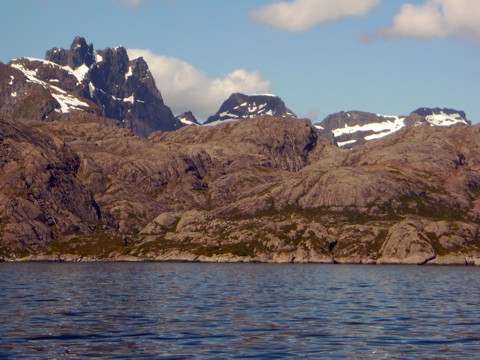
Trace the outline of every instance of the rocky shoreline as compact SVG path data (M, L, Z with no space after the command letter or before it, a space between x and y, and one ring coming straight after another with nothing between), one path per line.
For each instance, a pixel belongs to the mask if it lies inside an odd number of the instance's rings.
M417 262L412 259L405 261L383 259L379 261L371 259L361 259L357 257L336 259L322 258L304 260L302 259L289 258L288 256L268 258L262 257L241 257L230 254L215 256L200 256L189 253L174 252L161 256L140 258L133 256L118 256L107 259L101 259L94 256L82 256L69 254L55 255L30 255L20 258L0 258L0 262L64 262L68 263L79 262L169 262L182 263L186 262L191 263L248 263L281 264L326 264L349 265L403 265L436 266L480 266L480 256L450 255L435 257L424 260L421 259Z

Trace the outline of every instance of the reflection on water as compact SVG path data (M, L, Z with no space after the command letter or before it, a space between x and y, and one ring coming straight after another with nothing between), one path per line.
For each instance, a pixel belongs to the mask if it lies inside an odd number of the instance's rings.
M286 357L323 358L473 358L480 352L480 268L461 267L434 267L315 265L147 263L83 263L79 264L31 263L1 263L0 271L0 357L65 358L85 357L134 358L282 358Z

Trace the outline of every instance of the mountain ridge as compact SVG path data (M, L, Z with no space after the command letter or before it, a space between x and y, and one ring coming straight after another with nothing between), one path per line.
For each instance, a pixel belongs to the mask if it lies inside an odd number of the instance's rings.
M42 120L50 120L61 119L64 114L71 111L78 111L91 113L116 120L118 125L128 128L135 134L145 137L155 131L172 131L186 125L199 124L194 115L185 113L176 118L164 102L146 62L143 58L129 59L126 49L122 46L97 50L82 37L75 37L69 49L53 48L46 52L46 59L22 58L12 60L9 64L0 65L2 84L0 113ZM406 116L390 116L357 111L340 112L329 115L316 125L321 134L342 147L349 148L373 139L388 135L405 126L414 126L427 123L437 126L464 124L470 124L464 112L445 108L419 108ZM280 97L270 94L251 94L233 93L222 104L217 112L206 120L204 124L214 124L220 121L231 121L262 116L298 117L285 104Z
M465 112L452 109L442 108L427 108L423 107L413 111L408 116L396 115L385 115L359 111L343 111L329 115L319 123L314 125L321 130L331 131L340 147L349 148L368 141L390 135L406 126L417 126L421 125L436 126L471 125L471 122L467 118Z
M47 56L48 60L20 58L0 67L0 261L44 260L59 261L150 260L275 262L445 264L480 265L480 127L469 123L464 112L439 108L420 108L405 116L390 116L354 111L332 114L320 125L297 117L278 96L234 94L222 104L216 118L204 126L193 126L196 120L191 112L175 117L165 104L144 59L129 59L124 48L97 50L78 37L69 49L52 49ZM155 131L161 124L162 113L173 131Z
M46 60L30 58L22 58L14 59L7 65L22 72L28 82L38 84L48 106L40 104L36 107L46 110L35 116L41 120L58 116L54 113L64 114L73 111L86 111L109 118L117 120L119 125L131 129L135 134L145 137L155 130L171 131L183 126L182 122L174 116L170 109L166 106L144 59L140 58L130 60L125 48L120 46L112 49L94 50L93 45L88 45L83 37L76 37L73 41L70 49L54 48L46 52ZM3 96L6 103L14 103L11 107L15 107L15 103L11 97ZM18 90L9 94L19 94ZM23 91L26 96L30 96L27 91ZM22 77L17 74L17 78Z

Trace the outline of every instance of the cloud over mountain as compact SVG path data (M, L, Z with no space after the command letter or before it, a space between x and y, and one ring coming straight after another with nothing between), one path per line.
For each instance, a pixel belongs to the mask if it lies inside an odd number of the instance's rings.
M302 32L308 30L316 25L336 20L348 16L361 16L365 15L373 8L379 4L382 0L337 0L333 1L329 0L294 0L291 2L278 2L252 10L249 15L251 19L257 22L266 24L272 27L293 32Z
M165 101L175 114L179 114L190 109L198 118L205 118L216 112L221 103L231 94L235 92L250 93L262 93L269 92L271 85L269 81L264 79L258 71L250 72L244 69L235 69L221 78L210 79L201 71L189 63L177 58L154 54L149 49L128 49L128 54L131 59L142 57L146 60Z
M398 14L394 17L392 25L388 28L379 30L385 39L407 38L412 38L422 40L426 40L432 38L444 38L453 35L461 35L469 38L480 39L480 8L478 0L428 0L421 4L417 4L407 3L403 4Z

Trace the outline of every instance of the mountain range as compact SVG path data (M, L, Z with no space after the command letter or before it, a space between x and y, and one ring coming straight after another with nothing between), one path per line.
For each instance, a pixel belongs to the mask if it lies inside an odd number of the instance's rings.
M358 111L339 112L328 116L315 127L324 130L331 131L339 146L345 148L350 148L359 144L363 144L367 141L387 136L397 131L406 126L417 126L421 125L438 126L467 125L471 125L464 112L445 108L420 108L410 113L408 116L397 116L376 114Z
M47 51L45 59L18 58L5 65L0 63L0 78L2 84L0 114L31 119L46 120L61 119L63 115L72 112L85 112L116 120L117 125L130 129L134 134L145 137L155 131L172 131L186 125L201 125L190 111L176 117L164 102L146 62L143 58L130 60L125 48L121 46L111 49L97 50L82 37L75 37L69 49L54 48ZM439 126L449 126L455 124L470 124L464 112L451 109L430 108L420 108L405 116L389 116L357 111L340 112L328 116L315 126L326 136L337 141L339 146L348 148L366 141L388 135L405 126L413 126L424 123ZM222 104L217 112L206 120L204 124L214 124L219 121L249 119L259 116L297 117L278 96L271 94L248 94L234 93Z
M100 260L158 260L445 264L480 264L479 216L480 210L480 127L470 124L464 112L445 108L420 108L405 116L389 116L357 111L340 112L328 116L318 124L297 117L278 96L267 94L232 94L202 126L190 111L175 117L164 102L145 61L141 58L130 60L124 48L97 50L77 36L69 49L55 48L47 51L46 59L18 58L0 67L0 259L93 261Z

